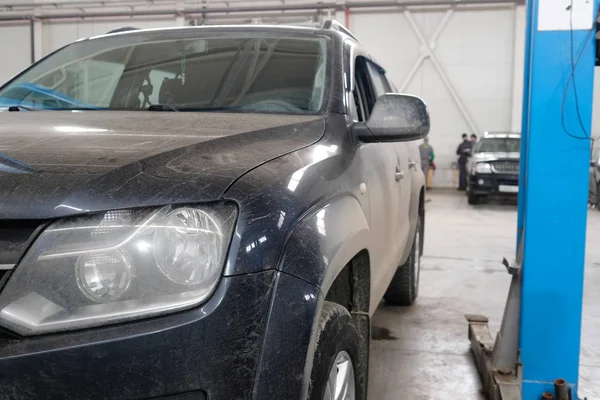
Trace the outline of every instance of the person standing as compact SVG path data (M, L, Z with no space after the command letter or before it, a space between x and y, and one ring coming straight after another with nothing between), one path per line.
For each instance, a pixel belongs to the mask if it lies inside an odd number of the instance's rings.
M420 154L421 160L421 168L425 175L426 183L429 175L429 171L432 166L435 157L433 149L431 145L429 145L429 138L425 137L422 143L419 147Z
M471 133L470 139L473 145L474 147L475 145L476 144L478 139L477 135L473 133L472 135Z
M462 143L458 147L456 153L458 156L459 178L459 185L458 190L466 190L467 182L467 163L472 151L473 142L469 140L467 133L462 133Z

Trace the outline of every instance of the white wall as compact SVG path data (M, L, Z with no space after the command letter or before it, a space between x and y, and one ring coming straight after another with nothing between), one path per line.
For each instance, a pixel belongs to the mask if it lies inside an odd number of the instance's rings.
M447 11L413 11L408 16L396 10L386 14L374 13L351 13L350 28L388 72L390 78L400 90L406 85L404 91L422 97L429 106L432 122L430 141L435 150L437 167L435 183L439 185L451 185L453 175L449 168L456 159L455 151L463 132L479 134L486 130L511 130L512 109L515 8L504 7L491 9L458 9L446 15ZM410 23L411 18L432 49L439 68L435 66L431 57L426 58L411 79L407 81L412 70L423 51L423 45ZM445 18L446 22L435 43L428 42Z
M0 65L0 82L4 82L28 66L31 62L31 45L30 24L28 21L23 23L4 23L0 25L0 54L2 54Z
M175 26L175 18L148 19L146 18L120 18L122 19L87 20L72 20L54 21L50 20L43 23L42 33L43 37L42 46L42 53L46 55L57 49L78 39L104 34L112 30L124 27L133 27L141 29L167 27Z

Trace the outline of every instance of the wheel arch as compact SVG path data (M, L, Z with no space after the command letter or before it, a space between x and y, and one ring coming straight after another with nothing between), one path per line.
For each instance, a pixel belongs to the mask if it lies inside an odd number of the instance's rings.
M368 368L370 333L369 311L371 286L371 267L368 245L370 241L370 232L366 216L358 199L351 195L346 195L323 203L304 215L293 228L286 242L278 267L281 271L306 281L318 287L321 294L318 304L314 311L310 343L306 356L304 376L310 376L316 343L317 333L321 310L325 300L343 303L349 309L360 338L361 365L357 365L357 370L362 372L356 377L364 383L365 392L360 398L366 399L366 390L368 379ZM304 393L308 392L308 382L305 382Z
M369 252L365 249L355 255L337 275L327 290L323 292L325 300L337 303L344 306L352 313L368 313L370 305L370 274L371 270Z
M360 360L357 360L356 370L357 374L356 379L360 383L359 387L363 389L363 393L357 393L359 399L367 399L368 385L368 368L370 348L370 341L371 333L369 316L371 291L370 274L371 268L369 254L366 249L356 254L340 272L333 282L324 296L325 301L333 302L341 305L347 308L351 315L354 326L358 334L358 345ZM316 335L315 331L312 335Z
M297 222L288 237L284 246L283 253L278 264L278 269L284 272L311 283L319 288L325 295L339 275L359 254L368 258L370 238L370 232L366 216L358 200L350 194L324 203L314 208ZM365 278L370 282L370 268Z

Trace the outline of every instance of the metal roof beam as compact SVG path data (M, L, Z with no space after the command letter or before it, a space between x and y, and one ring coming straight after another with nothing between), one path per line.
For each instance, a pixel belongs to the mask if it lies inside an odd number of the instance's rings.
M184 15L197 14L232 14L279 11L305 11L359 9L395 8L438 6L485 5L518 4L523 4L525 0L407 0L405 1L358 1L336 2L302 3L293 3L264 6L238 6L233 3L227 7L196 6L188 8L157 8L135 9L135 7L125 10L84 11L79 8L72 10L51 11L47 9L41 9L22 11L10 11L0 12L0 21L10 21L27 20L35 18L42 19L69 19L150 16ZM6 3L0 7L10 7ZM88 6L93 3L89 1ZM18 3L13 6L18 7ZM143 5L147 7L148 3Z

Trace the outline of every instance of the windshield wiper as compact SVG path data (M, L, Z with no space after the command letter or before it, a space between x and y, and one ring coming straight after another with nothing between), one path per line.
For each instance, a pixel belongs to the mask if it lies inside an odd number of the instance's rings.
M176 108L168 104L154 104L149 106L147 110L150 111L165 111L188 112L209 112L228 111L242 109L238 106L232 106L210 107L186 107Z
M13 105L8 107L8 112L16 112L24 110L27 111L38 111L42 110L53 111L74 111L95 110L99 110L99 108L86 107L64 108L36 108L27 106L19 105Z
M213 112L226 111L239 110L242 108L238 106L221 106L219 107L191 107L179 108L178 111L187 112Z
M18 112L22 110L31 111L37 111L38 109L20 105L13 105L8 107L8 111L11 112Z
M172 106L167 104L153 104L148 107L148 111L173 111L178 112L179 110Z

